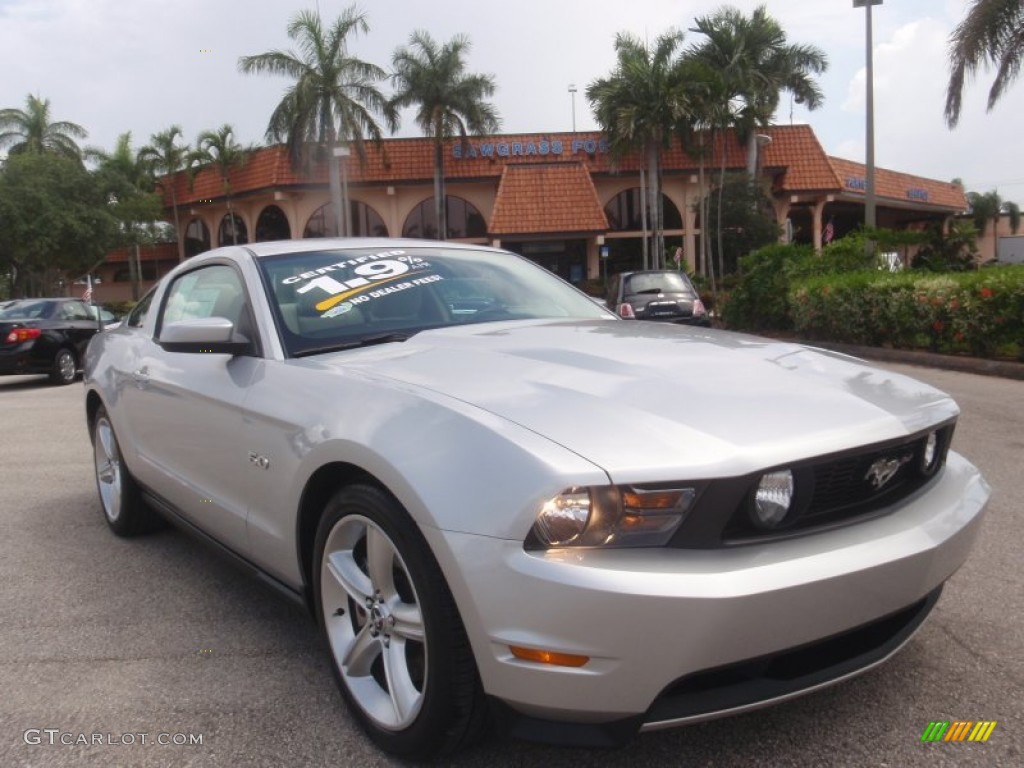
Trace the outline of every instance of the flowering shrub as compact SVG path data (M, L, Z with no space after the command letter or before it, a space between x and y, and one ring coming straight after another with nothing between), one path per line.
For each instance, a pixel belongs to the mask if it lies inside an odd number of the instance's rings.
M809 338L849 343L923 349L948 353L1024 358L1024 266L1005 266L967 273L934 274L913 271L891 274L872 271L802 278L792 281L789 294L790 320L792 329Z

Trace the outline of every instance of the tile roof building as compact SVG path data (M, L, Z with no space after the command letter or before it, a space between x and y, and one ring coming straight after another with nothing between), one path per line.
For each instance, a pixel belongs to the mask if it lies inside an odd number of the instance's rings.
M644 230L640 199L641 172L639 156L613 157L599 132L503 135L448 142L444 149L449 239L500 245L529 257L574 282L601 276L602 261L609 271L637 267ZM230 177L232 218L228 216L223 181L213 168L202 169L193 179L181 172L172 180L189 256L214 246L238 242L335 234L325 163L303 172L293 168L284 146L257 149ZM838 238L862 223L866 183L864 165L827 155L809 125L764 128L758 173L772 199L778 223L794 240L820 247L829 232ZM435 237L433 198L434 147L430 138L387 139L378 146L367 144L365 158L340 158L348 190L350 235ZM878 168L875 175L879 226L901 228L944 222L968 208L963 189L958 185ZM677 142L662 155L667 253L680 247L692 269L698 257L700 161ZM723 161L731 172L746 167L745 147L729 132L717 141L707 140L705 184L712 184ZM174 261L172 250L149 256L161 263ZM124 272L123 255L114 255L108 264ZM171 216L171 186L164 189L168 220Z

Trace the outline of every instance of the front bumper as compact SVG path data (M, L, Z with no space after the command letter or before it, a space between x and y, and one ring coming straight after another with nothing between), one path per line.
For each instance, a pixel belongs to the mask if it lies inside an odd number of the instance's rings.
M524 552L521 542L439 531L426 532L449 580L474 649L485 691L509 711L535 725L553 720L564 724L568 740L587 742L582 729L591 728L619 734L707 719L768 704L846 678L882 661L905 642L929 612L943 584L966 559L977 533L990 490L975 468L953 452L939 477L888 515L843 528L791 540L714 550L643 549ZM510 645L588 656L591 660L580 668L556 667L513 658ZM796 685L764 685L765 673L773 664ZM811 663L806 656L825 653L825 663Z

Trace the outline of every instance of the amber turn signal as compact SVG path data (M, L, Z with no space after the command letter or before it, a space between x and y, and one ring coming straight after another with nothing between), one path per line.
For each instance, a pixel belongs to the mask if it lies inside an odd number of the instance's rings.
M515 657L522 660L546 664L569 667L582 667L591 660L587 656L568 654L514 646L510 646L510 650Z

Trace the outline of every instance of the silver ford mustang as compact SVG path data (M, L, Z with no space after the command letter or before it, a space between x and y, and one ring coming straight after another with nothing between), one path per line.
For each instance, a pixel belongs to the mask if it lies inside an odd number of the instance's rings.
M382 748L404 757L427 758L463 747L489 723L528 738L591 745L620 743L635 733L750 710L834 683L881 663L910 639L972 547L990 491L975 468L949 448L959 409L948 396L919 382L825 351L715 331L620 319L546 271L506 251L452 243L357 239L263 243L212 250L177 267L115 330L94 337L85 360L86 408L102 510L116 535L140 534L166 518L198 534L311 608L326 640L342 694L357 721Z

